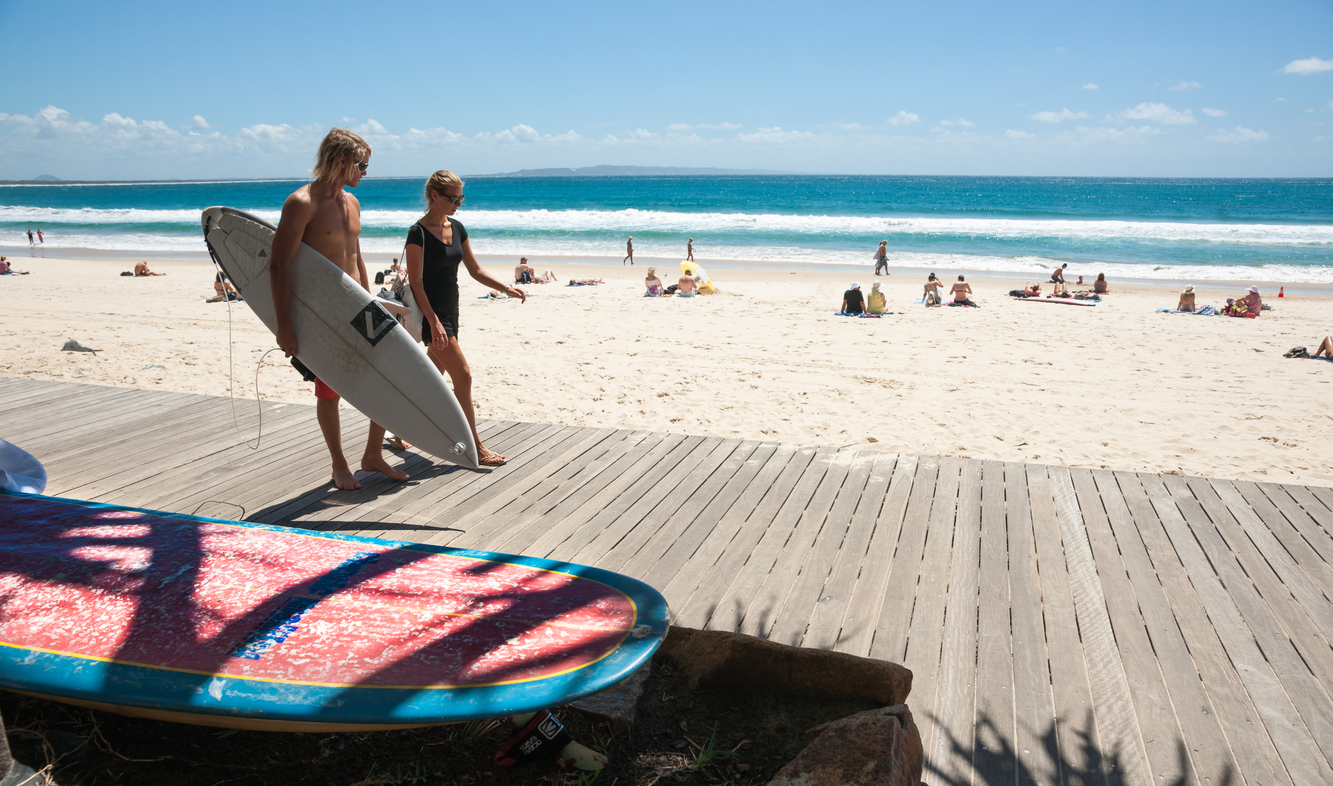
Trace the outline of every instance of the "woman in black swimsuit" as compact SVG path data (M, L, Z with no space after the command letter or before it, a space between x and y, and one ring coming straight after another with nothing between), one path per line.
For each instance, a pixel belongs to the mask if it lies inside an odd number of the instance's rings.
M526 294L515 286L508 286L481 268L470 247L467 233L462 224L451 218L464 200L462 180L450 171L440 169L429 178L425 190L428 212L409 229L406 250L408 276L415 299L423 314L422 335L428 355L439 370L451 378L455 394L467 417L477 446L480 464L496 467L505 463L506 457L484 448L477 432L471 388L472 384L471 372L457 339L459 320L458 265L462 263L472 278L490 288L502 291L525 302Z

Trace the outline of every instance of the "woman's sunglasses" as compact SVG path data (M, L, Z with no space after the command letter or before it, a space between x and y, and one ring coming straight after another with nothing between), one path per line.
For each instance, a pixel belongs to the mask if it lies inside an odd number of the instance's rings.
M455 206L461 206L465 199L465 195L454 196L439 192L435 194L440 197L448 200Z

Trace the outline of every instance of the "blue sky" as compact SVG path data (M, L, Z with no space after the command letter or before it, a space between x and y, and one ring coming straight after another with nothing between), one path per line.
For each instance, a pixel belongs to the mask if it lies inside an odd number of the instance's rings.
M603 164L752 168L836 173L1157 176L1333 176L1333 3L975 3L473 3L101 3L0 0L3 76L0 80L0 180L51 174L68 179L297 177L309 168L317 141L331 125L348 125L363 132L375 147L371 175L420 175L443 166L464 173Z

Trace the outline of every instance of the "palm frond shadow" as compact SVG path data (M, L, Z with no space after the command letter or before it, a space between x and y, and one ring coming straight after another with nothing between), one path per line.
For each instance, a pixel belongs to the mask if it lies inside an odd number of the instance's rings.
M1014 741L1009 739L990 715L983 712L977 720L975 738L961 739L941 723L938 717L929 715L947 745L945 753L933 761L928 755L925 764L929 783L947 786L969 786L973 784L1037 784L1049 781L1053 774L1055 783L1073 786L1133 786L1125 772L1121 750L1104 750L1098 747L1093 733L1094 720L1091 711L1085 717L1081 728L1074 728L1079 744L1072 750L1060 751L1056 727L1066 721L1058 718L1052 721L1039 736L1041 749L1020 757ZM1161 786L1184 786L1195 781L1184 740L1176 739L1177 776L1170 781L1160 780ZM1217 777L1209 780L1217 786L1233 786L1236 773L1228 761Z

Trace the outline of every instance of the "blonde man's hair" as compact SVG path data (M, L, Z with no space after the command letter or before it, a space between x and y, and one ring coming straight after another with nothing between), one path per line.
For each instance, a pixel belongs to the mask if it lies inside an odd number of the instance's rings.
M464 183L462 179L451 171L442 169L435 172L428 178L425 189L424 196L427 207L430 205L432 193L443 195L445 190L453 186L463 187Z
M349 182L353 179L352 173L358 163L371 153L371 146L360 136L346 128L336 127L331 129L321 143L317 155L317 161L312 171L313 179Z

